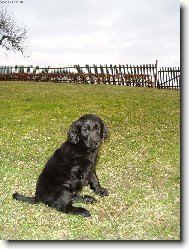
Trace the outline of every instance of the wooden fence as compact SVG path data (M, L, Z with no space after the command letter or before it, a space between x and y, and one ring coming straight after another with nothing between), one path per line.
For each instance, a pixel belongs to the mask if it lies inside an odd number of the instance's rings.
M25 66L0 66L0 80L30 81L59 82L68 82L90 84L104 84L125 85L129 86L150 87L167 88L178 89L180 86L180 69L169 68L167 69L161 68L158 72L157 67L157 62L156 64L136 65L138 66L128 65L88 65L82 66L78 65L61 67L57 68L53 67Z
M158 88L166 88L179 89L180 87L180 68L173 67L169 67L165 68L163 67L158 70L157 85Z

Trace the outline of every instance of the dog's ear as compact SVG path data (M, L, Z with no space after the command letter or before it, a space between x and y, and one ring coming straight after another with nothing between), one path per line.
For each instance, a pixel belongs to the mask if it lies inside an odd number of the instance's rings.
M77 144L79 142L79 138L81 123L80 121L77 121L73 123L72 124L69 129L67 136L69 141L74 144Z
M104 121L102 121L102 139L105 140L108 136L108 128Z

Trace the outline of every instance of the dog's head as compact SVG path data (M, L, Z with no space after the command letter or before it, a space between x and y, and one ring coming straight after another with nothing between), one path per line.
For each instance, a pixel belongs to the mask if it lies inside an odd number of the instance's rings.
M94 149L98 148L101 144L103 140L105 140L108 136L108 129L106 125L103 120L96 116L91 114L88 114L81 117L75 122L71 125L69 130L68 133L68 139L71 143L75 144L79 144L89 149Z

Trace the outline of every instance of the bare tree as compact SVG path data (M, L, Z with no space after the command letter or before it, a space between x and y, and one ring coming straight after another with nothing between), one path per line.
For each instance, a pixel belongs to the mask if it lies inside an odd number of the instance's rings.
M27 32L25 28L26 27L19 27L15 20L14 16L12 15L10 16L5 9L0 9L0 46L6 50L6 51L10 51L11 50L15 52L22 52L20 53L24 54L24 43L27 37L26 36Z

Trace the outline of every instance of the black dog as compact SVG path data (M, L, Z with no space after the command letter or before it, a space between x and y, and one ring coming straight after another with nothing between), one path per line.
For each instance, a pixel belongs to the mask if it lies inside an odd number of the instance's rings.
M63 143L61 147L55 151L51 158L49 159L37 181L35 196L33 197L26 197L17 193L12 194L14 199L34 204L40 202L47 204L47 205L65 213L82 215L83 216L90 216L90 213L87 209L79 207L75 207L72 205L73 201L82 201L92 203L96 201L94 197L86 195L82 196L78 194L88 183L93 191L101 196L108 196L108 190L101 187L95 170L98 154L98 149L104 139L106 139L108 131L106 124L98 117L92 114L88 114L81 117L75 122L69 128L67 141Z

